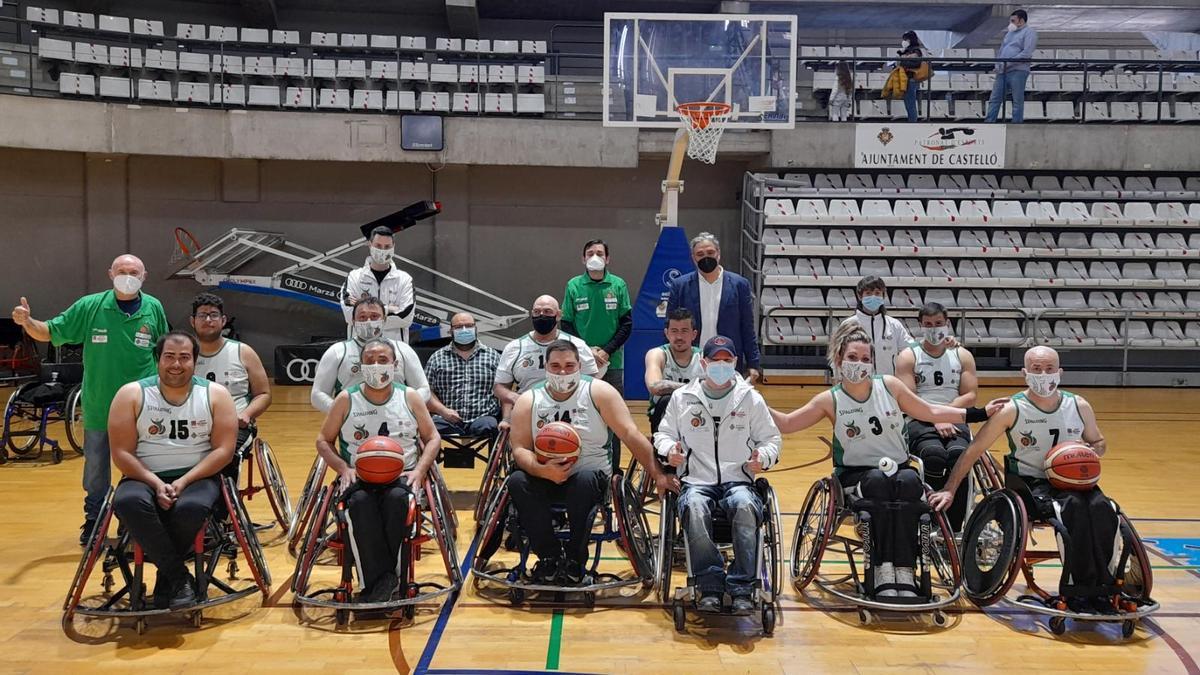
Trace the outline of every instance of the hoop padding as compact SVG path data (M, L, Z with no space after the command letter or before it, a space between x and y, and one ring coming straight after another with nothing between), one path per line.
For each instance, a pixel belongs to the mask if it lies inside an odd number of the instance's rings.
M676 111L689 135L687 154L690 158L710 164L715 163L718 145L732 110L729 104L714 102L692 102L678 105Z

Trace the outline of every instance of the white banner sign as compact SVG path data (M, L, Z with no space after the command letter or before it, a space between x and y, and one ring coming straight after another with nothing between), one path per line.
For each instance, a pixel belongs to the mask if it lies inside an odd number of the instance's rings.
M943 169L1003 169L1005 164L1006 124L968 124L949 122L943 125L931 124L887 123L856 123L854 167L886 169L900 168Z

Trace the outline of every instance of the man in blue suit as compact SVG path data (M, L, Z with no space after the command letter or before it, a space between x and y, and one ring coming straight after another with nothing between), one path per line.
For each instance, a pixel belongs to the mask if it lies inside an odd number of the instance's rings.
M666 314L681 306L692 311L698 332L698 344L705 344L711 336L722 335L731 338L737 350L736 356L739 367L744 367L752 383L761 378L760 353L755 330L753 305L754 297L750 282L740 275L723 269L720 263L720 243L712 233L702 232L691 240L691 255L698 270L678 276L671 284Z

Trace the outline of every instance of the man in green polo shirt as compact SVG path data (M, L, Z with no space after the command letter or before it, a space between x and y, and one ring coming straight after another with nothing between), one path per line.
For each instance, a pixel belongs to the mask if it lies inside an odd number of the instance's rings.
M80 537L81 545L85 545L111 484L110 452L107 428L110 405L118 389L124 384L155 374L156 366L152 351L158 338L169 331L162 304L153 297L140 291L146 273L143 261L127 253L114 259L109 271L114 289L82 297L57 316L47 321L33 319L27 299L22 297L18 306L13 309L12 318L35 340L51 342L55 346L66 344L82 344L84 369L82 391L85 463L83 477L85 520Z
M568 280L562 303L561 328L581 338L592 350L601 378L616 388L623 398L623 346L632 332L631 302L625 281L607 270L609 262L609 247L603 240L595 239L586 243L583 250L583 262L587 272ZM614 438L614 455L619 457L619 442Z

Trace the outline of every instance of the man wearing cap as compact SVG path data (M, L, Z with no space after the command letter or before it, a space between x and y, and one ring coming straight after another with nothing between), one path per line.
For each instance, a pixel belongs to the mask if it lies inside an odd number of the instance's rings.
M753 610L752 595L757 574L757 534L763 518L763 503L753 484L756 476L778 462L782 438L761 395L737 373L736 345L728 338L717 334L704 344L701 362L705 373L674 392L653 440L658 455L677 471L684 487L679 500L679 515L685 531L690 569L701 594L699 610L717 613L722 608L724 592L731 596L733 613L743 614ZM712 534L713 512L719 508L732 525L734 560L728 575Z

